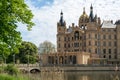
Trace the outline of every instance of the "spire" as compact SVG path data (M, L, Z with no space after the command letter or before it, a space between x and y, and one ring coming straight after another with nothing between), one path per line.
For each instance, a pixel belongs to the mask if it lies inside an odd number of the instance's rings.
M60 14L63 15L62 9Z
M64 26L63 14L62 10L61 10L59 23L60 23L60 26Z
M60 17L60 21L59 21L61 26L64 26L63 14L62 10L61 9Z
M93 22L94 21L93 12L93 7L91 3L90 12L89 18L90 22Z
M90 9L93 9L92 3Z
M85 6L83 9L83 14L85 14Z

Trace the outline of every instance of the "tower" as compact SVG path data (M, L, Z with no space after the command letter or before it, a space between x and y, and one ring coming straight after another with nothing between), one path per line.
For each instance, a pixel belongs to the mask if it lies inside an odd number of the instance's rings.
M116 33L117 37L116 35L117 39L116 42L117 40L117 56L119 60L120 58L120 20L119 20L115 22L116 27L116 31L117 35Z
M94 18L93 11L93 7L91 3L90 11L89 20L90 22L94 22Z
M63 12L61 11L60 15L60 19L58 23L57 24L57 51L60 52L64 52L64 48L63 50L64 46L64 34L66 30L66 23L63 18Z
M80 16L79 21L79 25L78 23L79 27L84 26L85 26L85 24L89 22L89 18L85 11L85 6L83 9L83 14Z

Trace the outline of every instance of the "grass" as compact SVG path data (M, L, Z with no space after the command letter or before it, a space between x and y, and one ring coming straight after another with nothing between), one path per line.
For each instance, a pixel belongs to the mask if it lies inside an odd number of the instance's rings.
M18 76L14 76L6 74L0 74L0 80L27 80L29 79L20 75Z

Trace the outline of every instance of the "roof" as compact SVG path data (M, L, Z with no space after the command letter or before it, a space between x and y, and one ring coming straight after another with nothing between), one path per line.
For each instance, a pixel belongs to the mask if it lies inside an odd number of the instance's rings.
M113 24L112 21L103 21L102 29L103 28L116 28L116 25Z
M118 20L114 23L117 25L120 25L120 20Z

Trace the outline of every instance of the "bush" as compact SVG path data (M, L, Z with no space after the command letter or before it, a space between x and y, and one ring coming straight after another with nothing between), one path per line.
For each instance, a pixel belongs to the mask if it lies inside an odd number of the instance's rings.
M1 74L4 70L2 66L0 66L0 72Z
M17 68L12 64L7 65L4 69L4 71L11 75L17 75L18 71L19 72Z
M0 80L29 80L25 77L21 76L18 77L5 74L0 74Z

